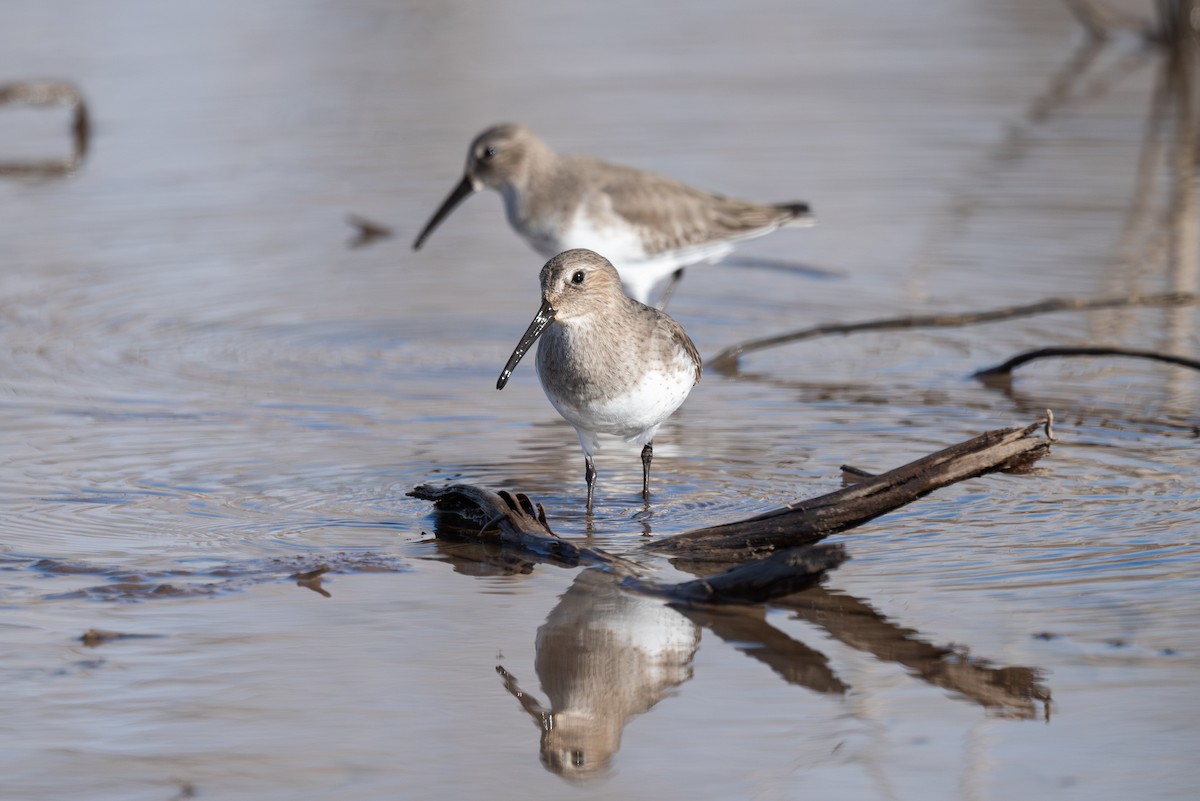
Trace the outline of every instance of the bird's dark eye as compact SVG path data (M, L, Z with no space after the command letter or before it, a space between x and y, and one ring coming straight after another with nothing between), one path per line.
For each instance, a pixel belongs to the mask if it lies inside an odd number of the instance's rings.
M483 157L486 159L491 159L495 157L497 150L495 146L488 146L483 153Z
M571 279L572 283L578 285L583 283L585 279L585 274L583 270L578 270L573 274Z

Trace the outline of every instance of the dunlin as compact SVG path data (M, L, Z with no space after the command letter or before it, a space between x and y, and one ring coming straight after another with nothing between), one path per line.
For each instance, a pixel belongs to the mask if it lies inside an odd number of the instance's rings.
M701 376L701 361L696 348L681 326L665 313L628 297L622 290L619 275L609 260L587 249L573 249L557 255L545 264L540 273L542 300L540 308L509 359L497 382L497 389L503 389L521 358L541 335L535 364L543 390L560 415L575 428L585 455L585 478L587 485L587 512L591 512L596 472L592 455L599 449L598 434L611 434L642 445L643 497L648 498L652 443L659 426L682 404Z
M470 145L463 177L427 223L412 245L417 250L450 212L468 196L488 186L502 193L509 224L538 252L547 258L571 248L589 248L606 254L618 268L627 293L641 302L665 304L687 265L721 260L741 240L762 236L784 226L812 225L813 218L807 203L757 204L712 194L653 173L579 156L558 154L525 127L503 123L481 132Z

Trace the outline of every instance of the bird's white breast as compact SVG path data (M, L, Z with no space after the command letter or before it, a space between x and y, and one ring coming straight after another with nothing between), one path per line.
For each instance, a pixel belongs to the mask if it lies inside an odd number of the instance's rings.
M680 407L689 394L694 382L694 367L676 369L649 368L634 382L624 387L613 388L611 393L580 403L566 387L558 385L561 377L545 375L539 365L539 379L548 398L560 415L575 427L585 432L612 434L644 446L652 439L658 426Z

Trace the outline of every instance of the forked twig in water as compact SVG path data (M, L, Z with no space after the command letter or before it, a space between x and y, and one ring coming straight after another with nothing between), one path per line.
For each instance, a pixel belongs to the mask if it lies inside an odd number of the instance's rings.
M1034 360L1052 357L1100 357L1111 356L1147 359L1185 367L1200 371L1200 360L1169 354L1143 350L1109 347L1079 346L1081 347L1048 347L1025 352L1013 357L998 365L975 372L975 378L985 381L999 377L1008 377L1015 368Z

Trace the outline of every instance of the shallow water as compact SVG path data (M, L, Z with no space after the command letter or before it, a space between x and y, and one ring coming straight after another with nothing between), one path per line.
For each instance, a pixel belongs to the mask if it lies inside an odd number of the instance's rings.
M582 463L573 433L544 400L529 364L497 395L494 379L537 306L537 257L507 229L494 194L468 200L416 254L408 243L457 178L470 136L498 119L521 120L561 149L590 152L748 198L812 201L820 224L747 244L728 265L691 270L670 306L706 356L738 341L822 322L995 307L1053 297L1195 289L1195 266L1167 264L1156 227L1123 239L1157 64L1130 35L1117 35L1080 74L1069 72L1084 37L1062 5L1042 2L804 3L595 4L345 3L10 3L0 38L0 80L55 76L76 81L90 102L94 128L85 161L70 177L0 177L0 632L0 768L6 798L51 799L513 797L1118 799L1189 797L1197 780L1200 554L1197 437L1200 378L1191 370L1126 360L1044 361L1020 369L1007 393L979 385L971 372L1045 344L1106 344L1198 355L1195 307L1056 314L972 327L826 338L747 356L736 377L710 372L656 440L652 510L642 508L636 450L602 450L593 543L621 553L653 537L745 516L838 487L842 463L881 471L989 429L1031 421L1053 407L1061 440L1034 472L966 481L840 537L853 558L795 603L699 619L613 592L591 576L437 542L429 506L404 494L416 484L456 480L525 491L544 503L559 534L584 535ZM65 109L0 110L1 159L46 159L70 152ZM351 211L393 226L396 236L351 249ZM498 668L560 719L553 739L507 688ZM81 644L89 628L150 636ZM330 565L319 584L288 577ZM1054 87L1077 74L1065 101Z

